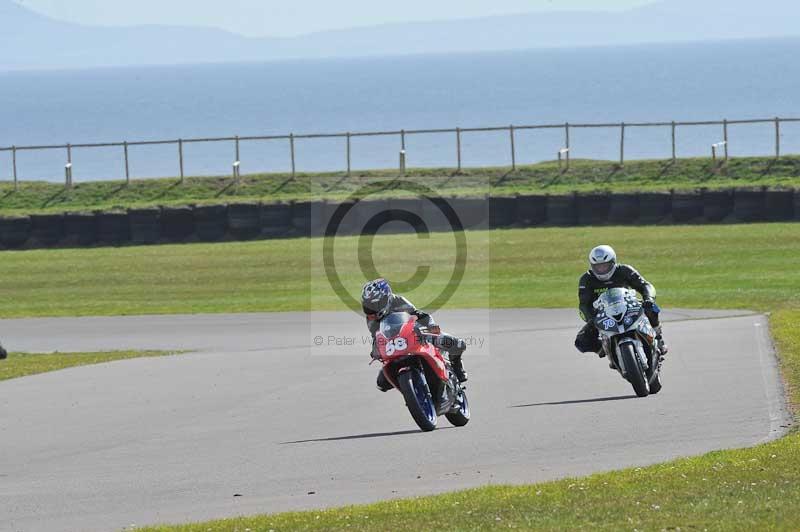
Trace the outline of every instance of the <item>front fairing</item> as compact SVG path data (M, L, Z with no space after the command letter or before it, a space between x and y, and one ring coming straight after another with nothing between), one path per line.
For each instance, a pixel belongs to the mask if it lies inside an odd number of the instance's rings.
M413 357L421 357L439 378L444 381L448 379L446 366L443 357L437 348L417 334L416 328L417 318L406 313L395 313L384 318L375 338L381 361L385 366L392 365L404 365L403 359Z
M602 335L611 336L622 334L632 331L639 330L643 322L649 323L646 317L641 303L631 290L621 289L612 289L604 294L598 299L597 310L594 320L594 324Z

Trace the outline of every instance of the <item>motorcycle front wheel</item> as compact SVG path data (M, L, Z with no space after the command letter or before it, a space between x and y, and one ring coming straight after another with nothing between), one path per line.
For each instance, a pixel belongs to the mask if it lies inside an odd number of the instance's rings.
M639 357L636 353L633 343L623 343L619 348L620 358L625 369L626 373L625 377L631 384L635 392L638 397L645 397L649 395L650 391L646 374Z
M435 430L437 422L437 415L435 406L428 386L423 373L417 368L412 367L398 375L398 383L399 389L403 396L407 407L412 417L422 431L431 431Z

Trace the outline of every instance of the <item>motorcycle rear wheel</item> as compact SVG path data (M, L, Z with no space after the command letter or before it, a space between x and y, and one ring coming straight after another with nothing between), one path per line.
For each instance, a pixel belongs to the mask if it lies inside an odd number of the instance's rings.
M436 408L423 373L417 368L411 368L399 374L397 378L399 389L403 396L407 407L412 417L421 430L427 432L435 430L437 423L437 417Z
M626 378L631 384L635 392L638 397L645 397L649 395L650 391L647 378L638 355L636 353L633 344L629 343L625 343L619 346L620 356L623 365L627 373Z

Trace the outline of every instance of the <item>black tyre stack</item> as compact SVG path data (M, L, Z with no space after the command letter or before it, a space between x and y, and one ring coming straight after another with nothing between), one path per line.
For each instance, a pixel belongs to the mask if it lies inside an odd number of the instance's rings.
M68 246L89 246L97 243L97 227L96 218L93 213L84 213L77 212L73 213L66 213L64 216L64 238L62 243Z
M132 244L156 244L161 238L161 209L154 207L150 208L143 208L131 209L128 213L129 227Z
M577 223L576 201L574 193L569 195L553 195L547 196L547 225L566 227L573 226Z
M608 221L612 224L626 224L639 222L640 214L640 199L638 194L625 193L613 194L610 197L610 202L608 214Z
M733 193L729 190L716 190L712 191L703 191L703 217L706 222L721 222L731 215L733 208Z
M290 214L291 218L290 229L290 233L295 236L307 237L311 235L311 204L306 201L301 202L292 202ZM318 228L318 232L321 233L325 228Z
M575 196L576 207L577 211L577 224L583 226L591 226L608 224L610 207L610 195L602 193L595 193L591 194L579 194Z
M21 216L19 217L8 217L0 218L0 244L6 248L17 249L23 247L29 239L31 235L31 218L28 216Z
M674 223L689 223L702 221L704 209L702 194L697 192L675 192L672 197L672 218Z
M128 214L127 212L98 212L96 216L98 243L105 244L118 245L130 242L131 238Z
M227 205L202 205L193 208L196 239L202 242L210 242L219 241L225 238L227 231L228 224Z
M161 211L161 234L164 240L168 242L183 242L188 240L195 232L195 221L194 214L191 208L186 206L178 206L176 207L164 207Z
M663 223L668 220L672 211L672 197L670 193L660 192L647 192L639 195L639 223L646 225L651 225Z
M268 238L273 238L285 236L290 233L292 225L292 220L291 205L284 203L267 203L261 205L260 212L261 236Z
M232 237L237 240L247 240L255 238L259 236L261 232L261 204L232 204L228 206L228 229Z
M774 190L769 190L765 191L764 202L766 220L773 221L789 221L793 219L795 215L794 198L794 191L790 189L778 189Z
M547 196L537 195L522 195L517 197L517 220L519 224L525 227L539 226L545 224L547 220Z
M508 197L489 197L489 206L490 228L505 228L513 226L518 221L517 204L518 198Z
M744 222L754 222L766 220L765 209L765 195L764 190L754 189L736 189L734 192L734 206L733 210L736 220Z
M31 247L53 247L59 244L64 237L64 214L40 214L38 215L31 215L31 239L29 243Z

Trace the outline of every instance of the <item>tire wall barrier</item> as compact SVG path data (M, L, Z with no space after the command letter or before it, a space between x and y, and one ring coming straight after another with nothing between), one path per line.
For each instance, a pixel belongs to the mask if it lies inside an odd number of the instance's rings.
M798 189L793 191L793 211L794 215L793 219L800 221L800 189Z
M0 216L0 249L10 249L226 241L322 235L334 213L341 207L339 202L312 202L268 203L133 208L127 211L103 212L74 212L7 217ZM510 197L460 197L442 199L454 210L465 229L478 229L512 227L680 224L684 223L711 224L716 223L800 221L800 190L784 189L742 189L608 194L604 193L587 193L562 195L521 195ZM429 231L450 231L450 224L437 205L418 199L361 200L353 205L338 227L337 234L358 234L369 220L386 232L407 232L415 230L407 221L393 221L387 211L407 212L423 220Z
M225 239L228 226L228 205L203 205L193 209L196 239L203 242L218 241Z
M144 208L140 209L131 209L128 213L129 226L130 228L131 242L135 244L154 244L160 241L161 237L161 209L157 208Z

